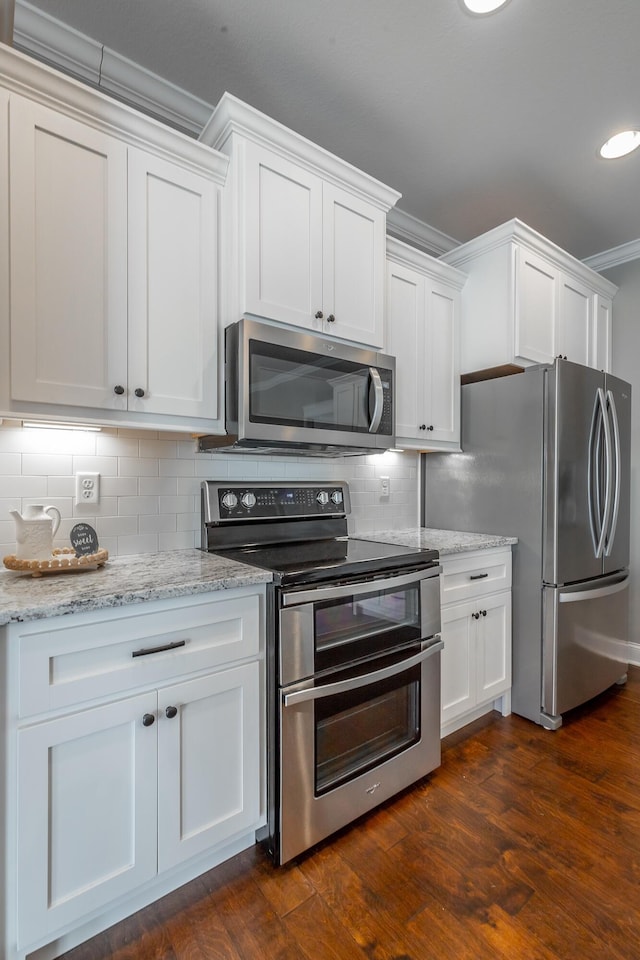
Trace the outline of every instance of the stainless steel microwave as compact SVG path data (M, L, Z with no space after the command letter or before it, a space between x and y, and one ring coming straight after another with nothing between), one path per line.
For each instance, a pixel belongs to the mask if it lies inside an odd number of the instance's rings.
M394 396L395 359L368 349L355 347L313 334L274 326L265 322L245 317L225 329L225 417L226 435L201 437L199 449L240 452L259 451L264 453L333 456L382 452L395 444Z

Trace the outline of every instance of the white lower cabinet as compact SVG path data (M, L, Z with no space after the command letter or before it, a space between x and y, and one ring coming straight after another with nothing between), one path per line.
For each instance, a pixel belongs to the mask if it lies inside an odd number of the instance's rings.
M510 713L511 663L511 550L497 549L441 558L443 573L441 580L441 631L444 647L442 654L441 721L443 735L450 733L496 706L496 701L501 700L499 706L504 715Z
M7 694L16 721L8 727L8 782L17 784L7 809L8 841L4 913L6 960L21 960L41 946L38 957L55 956L237 851L226 847L242 838L240 849L253 841L254 830L264 822L263 755L262 594L242 590L137 606L136 614L111 611L9 626L4 632L15 698ZM76 933L91 919L96 924L89 933Z

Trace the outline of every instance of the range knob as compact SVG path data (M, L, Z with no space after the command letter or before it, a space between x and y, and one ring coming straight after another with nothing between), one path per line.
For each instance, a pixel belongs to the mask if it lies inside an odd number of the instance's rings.
M336 490L332 492L331 497L332 502L337 505L341 504L343 500L343 495L341 490Z
M329 495L326 491L322 491L317 494L316 501L323 506L328 504L329 500Z
M237 504L237 496L232 492L226 492L223 496L221 501L223 506L229 510L234 508Z
M241 498L242 505L246 508L252 508L256 503L256 498L254 494L250 492L246 492L248 493L243 494Z

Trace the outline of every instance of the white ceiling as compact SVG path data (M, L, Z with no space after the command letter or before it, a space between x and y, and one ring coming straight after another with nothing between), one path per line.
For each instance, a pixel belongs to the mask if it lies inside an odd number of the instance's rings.
M640 0L511 0L502 11L484 19L464 14L459 0L30 0L31 4L212 105L228 91L403 193L399 208L462 242L516 216L580 259L640 238L640 153L607 163L596 156L600 143L621 128L640 125Z

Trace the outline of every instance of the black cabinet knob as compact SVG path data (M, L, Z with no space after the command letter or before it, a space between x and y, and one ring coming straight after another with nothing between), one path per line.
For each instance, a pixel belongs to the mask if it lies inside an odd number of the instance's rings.
M176 706L170 705L165 709L165 714L167 718L172 719L176 717L178 711Z
M332 314L330 314L327 318L327 322L331 323L335 322L335 316Z
M121 385L116 385L114 388L114 392L116 395L120 395L124 394L125 390L125 388Z
M315 318L318 319L323 319L324 315L322 311L320 310L318 310L315 314Z
M144 389L137 387L134 392L136 397L140 398L144 397L145 393Z
M143 725L146 727L153 725L155 719L154 715L146 712L143 716L142 721Z
M485 610L482 611L482 616L485 617L487 616L487 611Z
M426 430L426 424L421 424L420 426L419 424L419 429L422 430Z
M434 430L434 426L432 425L431 424L428 428L429 431L433 431Z
M472 617L475 619L479 619L480 614L476 612L474 612L473 614L472 612Z

